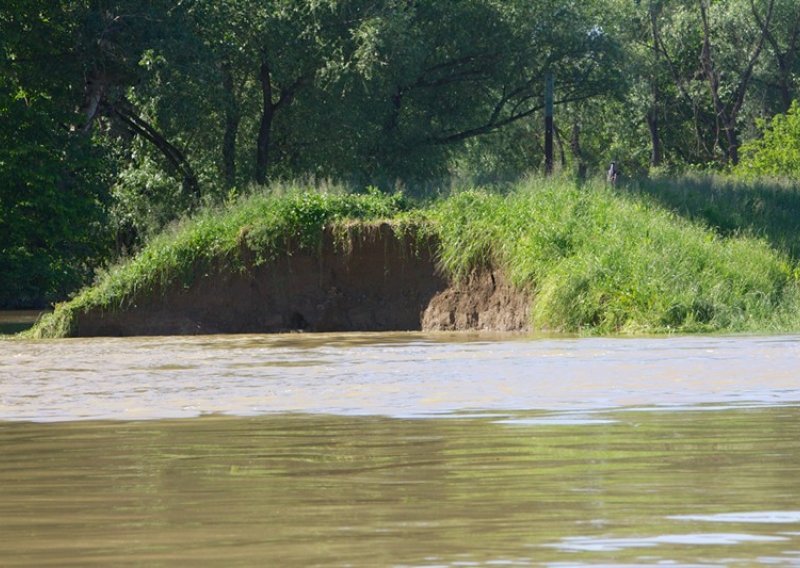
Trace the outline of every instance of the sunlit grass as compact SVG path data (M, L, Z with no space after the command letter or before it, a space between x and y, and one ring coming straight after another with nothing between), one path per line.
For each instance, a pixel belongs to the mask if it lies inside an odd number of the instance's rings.
M530 180L505 197L476 191L462 193L434 206L431 215L436 221L442 240L441 261L449 273L459 278L482 264L502 267L515 285L535 292L531 318L536 329L591 333L633 333L759 331L800 328L800 311L795 265L788 257L772 249L766 241L752 237L722 237L716 232L666 210L645 199L594 182L580 188L571 182Z
M688 218L663 206L664 199L654 197L654 191L611 188L597 181L581 185L569 180L532 178L503 193L477 188L456 190L448 197L414 209L399 195L387 196L374 191L359 196L339 191L304 191L288 186L269 193L240 198L224 208L206 210L157 237L139 255L107 272L95 284L42 320L29 334L35 337L68 336L76 312L97 308L105 310L123 309L138 298L161 293L176 283L190 284L193 278L213 270L243 270L293 250L317 252L324 227L352 227L377 219L389 219L405 236L432 236L440 243L439 261L444 272L454 279L462 278L477 268L490 266L503 270L515 286L532 292L531 321L535 330L588 334L787 331L800 329L800 296L795 262L766 238L766 231L717 230L706 221Z

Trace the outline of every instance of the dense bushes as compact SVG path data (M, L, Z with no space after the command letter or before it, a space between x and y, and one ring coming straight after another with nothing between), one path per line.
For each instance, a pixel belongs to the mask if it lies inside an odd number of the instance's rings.
M775 115L770 122L761 121L760 125L763 130L763 136L752 140L744 144L742 150L743 159L736 170L739 174L747 175L783 177L800 180L800 103L795 100L786 114Z

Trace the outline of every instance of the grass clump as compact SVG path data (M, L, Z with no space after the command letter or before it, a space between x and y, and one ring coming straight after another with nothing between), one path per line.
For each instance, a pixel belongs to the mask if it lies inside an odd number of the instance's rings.
M442 240L441 263L456 279L485 264L501 267L516 285L536 292L531 317L535 328L557 331L592 333L638 333L797 330L800 322L797 280L793 262L761 240L753 237L723 237L708 228L682 218L647 199L618 192L598 183L580 187L569 181L553 182L532 179L505 196L476 191L465 192L435 206L432 215L437 220Z
M718 175L687 175L676 178L658 177L638 182L635 187L636 192L655 201L662 206L707 226L724 236L750 235L763 238L776 248L788 254L796 260L800 258L800 183L786 179L752 178L744 179Z
M224 208L205 209L191 219L185 220L156 237L135 257L121 263L100 275L94 285L82 291L70 301L58 305L53 313L47 315L26 334L32 338L63 337L70 334L75 314L93 309L113 310L124 308L143 295L162 293L173 285L189 286L195 278L214 270L242 270L249 263L260 264L285 253L315 250L319 246L324 226L348 219L365 220L392 217L406 206L400 195L388 196L372 190L363 195L292 190L283 195L257 194L242 198Z

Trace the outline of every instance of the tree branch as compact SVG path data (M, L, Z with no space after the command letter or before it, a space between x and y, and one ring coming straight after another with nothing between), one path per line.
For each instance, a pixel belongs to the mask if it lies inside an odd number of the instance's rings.
M737 116L740 109L741 109L749 82L758 59L765 43L767 31L771 23L774 6L774 0L770 0L767 9L767 13L764 20L764 25L761 29L761 34L759 39L750 56L747 67L740 77L740 81L732 96L732 101L730 113L731 117ZM749 0L751 11L757 19L758 15L753 0Z
M182 175L184 192L189 194L196 199L200 197L200 190L196 175L182 152L172 144L151 125L143 119L135 114L132 109L126 109L119 105L114 105L105 101L104 106L112 115L120 120L134 133L140 135L153 144L162 154L176 171Z

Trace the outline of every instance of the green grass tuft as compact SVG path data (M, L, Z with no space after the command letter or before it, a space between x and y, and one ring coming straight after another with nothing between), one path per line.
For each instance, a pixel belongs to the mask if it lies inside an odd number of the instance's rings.
M686 175L676 178L658 177L636 183L634 190L664 207L707 226L724 236L750 235L764 238L775 248L787 253L795 259L800 259L800 182L764 178L744 179L715 175Z
M441 263L457 279L479 266L494 265L504 269L514 284L536 292L531 315L534 328L553 331L595 333L638 333L800 330L800 308L794 262L755 237L726 237L655 205L652 201L595 183L580 187L568 181L529 180L506 197L470 190L434 206L433 218L437 221L442 241Z

